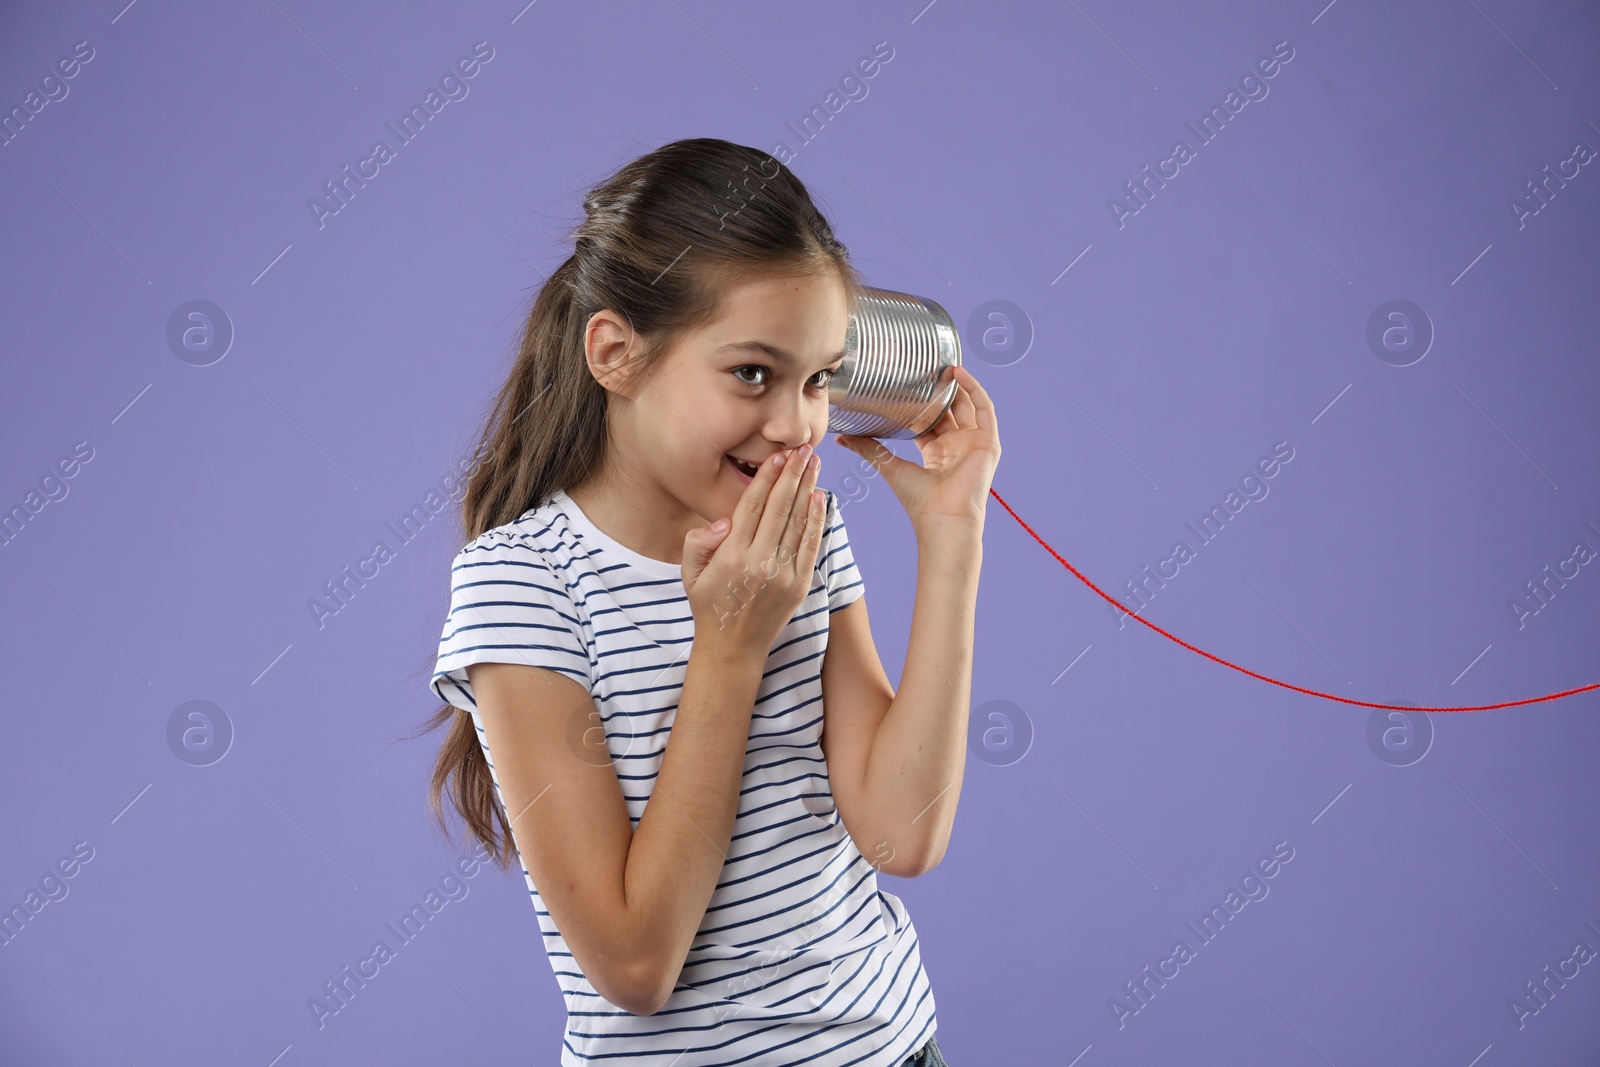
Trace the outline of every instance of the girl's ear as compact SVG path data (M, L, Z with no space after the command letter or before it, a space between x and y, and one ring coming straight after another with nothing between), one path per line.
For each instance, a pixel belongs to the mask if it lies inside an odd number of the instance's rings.
M633 361L643 349L639 338L624 315L611 309L603 309L592 314L585 326L583 335L586 363L591 374L602 387L632 399L633 395Z

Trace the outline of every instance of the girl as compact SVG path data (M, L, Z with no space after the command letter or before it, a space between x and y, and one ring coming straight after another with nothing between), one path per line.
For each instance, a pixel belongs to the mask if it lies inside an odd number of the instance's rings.
M587 196L574 250L535 298L516 363L483 430L462 506L468 543L453 560L451 603L431 684L445 705L427 725L451 724L433 775L430 802L443 827L442 791L503 869L515 846L569 1016L560 1063L691 1067L806 1064L941 1067L933 996L905 905L877 887L876 872L911 878L934 867L946 851L962 782L976 596L987 491L1001 451L991 399L964 368L950 412L918 443L925 466L897 457L873 439L834 438L877 467L910 516L920 554L909 654L897 693L874 648L860 579L834 495L816 488L832 377L861 279L801 182L770 155L720 139L674 141L631 162Z

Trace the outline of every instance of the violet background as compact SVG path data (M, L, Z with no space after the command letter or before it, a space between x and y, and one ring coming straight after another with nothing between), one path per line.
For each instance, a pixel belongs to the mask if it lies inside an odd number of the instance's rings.
M934 297L962 324L966 360L997 402L1005 451L994 486L1067 559L1111 593L1157 560L1279 440L1295 457L1150 603L1146 617L1208 651L1293 683L1373 702L1460 706L1513 700L1600 681L1600 575L1587 565L1520 629L1508 602L1583 542L1600 548L1594 321L1600 166L1592 161L1520 229L1507 201L1583 141L1600 149L1600 20L1591 4L1467 0L1384 7L1355 3L706 3L112 3L7 6L0 16L0 106L9 111L81 39L96 55L1 153L7 307L0 399L0 508L10 510L81 439L96 454L0 552L9 670L0 905L9 910L80 839L96 854L0 953L0 1062L91 1064L557 1063L564 1013L519 873L484 872L320 1031L306 1003L434 885L460 853L423 820L423 787L439 736L393 743L437 706L426 687L460 533L447 509L319 630L307 604L462 460L537 286L560 261L582 191L634 156L678 137L716 136L794 155L791 161L875 285ZM1367 743L1368 709L1291 693L1209 662L1112 612L992 503L978 616L972 749L955 836L942 866L918 880L882 879L915 919L950 1063L1592 1064L1600 1048L1600 962L1587 965L1520 1030L1507 1002L1583 942L1600 950L1600 693L1494 712L1431 715L1432 748L1409 767L1386 764ZM821 482L839 493L888 671L899 679L914 593L914 548L905 514L881 480L851 480L855 456L826 444ZM1120 229L1106 204L1283 39L1296 53L1254 101ZM306 204L480 40L495 57L321 230ZM1280 840L1295 858L1123 1028L1108 1005ZM1368 316L1396 297L1421 305L1437 334L1421 361L1394 367L1367 346ZM217 703L236 731L225 759L191 767L168 750L168 717L195 698ZM168 317L193 298L216 302L237 331L226 357L197 368L167 346ZM881 40L894 55L808 144L789 129ZM975 311L1011 300L1034 335L1027 353L986 347ZM989 701L1009 701L1025 755L984 746Z

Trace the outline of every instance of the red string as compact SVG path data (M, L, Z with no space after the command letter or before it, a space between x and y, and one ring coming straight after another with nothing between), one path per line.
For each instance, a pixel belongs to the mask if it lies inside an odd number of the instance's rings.
M1344 703L1374 708L1424 712L1464 712L1490 710L1548 701L1600 688L1600 682L1542 696L1488 705L1439 707L1416 707L1359 701L1291 684L1268 677L1223 659L1190 644L1136 614L1127 611L1124 606L1104 592L1051 547L1007 504L1003 497L991 487L990 492L1021 526L1053 556L1082 581L1121 612L1128 615L1178 644L1209 659L1260 680L1302 693Z

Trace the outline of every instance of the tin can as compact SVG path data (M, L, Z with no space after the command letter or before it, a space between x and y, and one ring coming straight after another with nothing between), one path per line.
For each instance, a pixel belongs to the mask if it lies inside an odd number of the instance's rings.
M878 438L915 438L929 431L939 420L955 398L956 384L953 378L940 384L946 367L961 365L960 337L948 312L932 299L886 289L866 288L858 298L847 329L843 359L838 372L829 382L829 432Z

